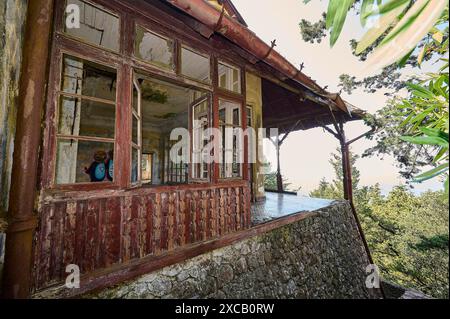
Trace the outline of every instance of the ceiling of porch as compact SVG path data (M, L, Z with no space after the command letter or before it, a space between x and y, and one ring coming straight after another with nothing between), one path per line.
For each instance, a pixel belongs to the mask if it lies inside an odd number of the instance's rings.
M364 112L355 108L351 114L346 113L334 106L329 106L325 97L321 103L322 97L318 95L313 95L308 92L300 90L297 92L290 90L268 80L262 79L263 117L263 126L266 128L278 128L281 134L301 130L307 130L312 128L330 125L337 121L350 122L348 121L361 120L364 116ZM352 105L347 105L350 109Z

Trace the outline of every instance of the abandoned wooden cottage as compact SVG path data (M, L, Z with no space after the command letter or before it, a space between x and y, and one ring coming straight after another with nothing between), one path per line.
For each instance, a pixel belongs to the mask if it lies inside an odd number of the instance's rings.
M172 163L169 152L175 142L169 137L173 128L185 128L193 137L189 146L191 159L199 152L200 129L234 127L277 128L280 134L273 137L278 148L290 132L324 126L340 140L344 154L348 145L343 129L344 122L361 119L364 113L323 88L277 53L274 42L266 44L251 31L231 1L177 0L32 0L25 8L15 7L16 25L23 23L23 34L7 41L22 41L14 47L22 47L17 105L4 105L18 110L12 130L2 129L2 139L14 141L14 147L2 147L2 195L7 223L3 292L5 297L29 297L53 287L64 285L67 265L78 265L81 273L81 288L75 291L61 292L61 296L79 295L117 284L300 219L300 198L282 194L280 170L278 194L265 194L262 162L248 163L249 144L248 136L243 146L245 163L223 163L216 160L228 153L234 158L237 151L236 143L224 139L221 146L217 141L212 151L215 159L212 163ZM260 225L251 215L266 212L269 203L278 208L276 220ZM351 200L351 176L346 174L346 198ZM348 157L344 156L344 170L348 173Z

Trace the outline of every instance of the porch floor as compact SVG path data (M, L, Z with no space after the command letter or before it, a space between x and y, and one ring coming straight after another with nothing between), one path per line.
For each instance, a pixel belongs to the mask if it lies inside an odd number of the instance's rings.
M251 208L252 224L254 225L263 223L286 216L297 213L314 211L329 206L334 201L323 199L305 197L288 194L283 194L268 192L266 192L266 200L262 202L253 203Z

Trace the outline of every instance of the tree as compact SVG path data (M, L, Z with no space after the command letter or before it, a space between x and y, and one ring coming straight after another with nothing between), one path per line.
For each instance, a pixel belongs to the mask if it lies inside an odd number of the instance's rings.
M442 175L446 179L445 187L448 194L448 110L448 67L448 59L442 58L448 55L449 36L448 17L448 3L443 0L392 0L384 2L372 0L330 0L328 10L321 21L314 24L302 21L300 26L304 40L313 43L322 39L326 34L325 29L330 31L330 45L334 45L339 37L348 13L352 9L359 10L362 25L365 26L368 18L373 17L376 21L359 42L352 40L350 44L356 55L375 69L382 71L378 74L359 81L353 76L344 74L340 76L342 89L350 94L355 89L362 86L368 91L372 93L381 88L390 88L396 90L407 87L410 95L405 99L394 98L374 116L367 119L366 123L381 130L375 130L374 138L378 144L365 152L364 156L391 154L397 159L403 176L409 178L418 173L423 166L434 165L434 169L416 177L414 181L419 182ZM419 68L423 61L432 59L445 64L438 73L431 74L423 81L411 77L405 81L401 79L401 69L408 65Z
M380 269L383 279L399 284L406 287L416 289L438 298L448 298L448 288L449 232L448 197L442 192L428 192L416 197L404 186L395 187L387 196L383 196L379 184L359 187L357 177L354 187L354 199L357 212L374 261ZM311 191L310 196L319 198L338 199L343 197L342 184L342 170L339 164L339 152L332 155L330 162L334 169L335 177L331 183L322 179L317 189ZM358 177L359 173L355 166L357 157L352 155L352 171L354 176Z
M344 198L343 181L342 157L339 149L336 149L336 153L332 153L329 162L333 168L335 176L331 183L328 183L324 177L319 184L319 188L311 192L310 195L311 197L331 199L340 199ZM359 156L354 154L350 151L350 160L352 171L352 185L354 193L358 188L360 177L360 172L355 166L356 161L359 159Z

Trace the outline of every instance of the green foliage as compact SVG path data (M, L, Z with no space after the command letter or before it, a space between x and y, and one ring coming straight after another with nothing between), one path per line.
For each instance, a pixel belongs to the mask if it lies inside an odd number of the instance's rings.
M351 45L356 55L362 55L361 60L366 60L369 54L368 63L377 67L384 66L381 73L358 81L350 75L341 75L340 80L342 89L349 93L360 86L373 93L380 89L388 87L397 90L406 86L410 94L407 98L400 101L395 98L389 101L388 105L378 112L376 116L366 119L368 124L379 129L375 134L376 146L367 150L365 156L388 154L393 155L398 161L401 174L407 178L413 177L423 166L434 165L435 168L416 177L414 182L422 182L438 176L446 177L445 188L448 194L448 89L449 85L448 68L448 59L442 58L448 54L449 38L448 15L449 15L448 4L444 1L422 0L393 0L385 1L363 0L355 3L360 6L360 20L364 27L369 17L376 18L377 22L366 33L359 42L352 41ZM424 60L428 60L437 55L444 64L439 73L431 73L424 81L406 82L401 79L401 74L398 70L406 66L420 66ZM331 0L326 17L326 28L331 30L332 46L342 30L341 24L350 9L346 2L339 10L337 2ZM413 54L417 46L421 50L418 56ZM321 36L320 30L314 30L315 36ZM306 23L302 27L309 27ZM302 30L302 34L309 32ZM334 26L339 22L339 27ZM403 142L408 142L407 146Z
M403 186L396 187L385 197L381 193L379 184L372 186L354 186L354 202L368 243L375 262L379 267L384 279L397 283L403 286L419 290L434 297L449 298L449 216L448 212L449 208L448 197L442 192L427 192L419 196L415 196ZM342 178L339 166L340 157L333 154L332 164L335 170L335 179L330 183L323 179L317 189L309 194L314 197L336 199L343 197L343 191L337 188ZM358 171L353 166L353 171ZM355 161L351 161L354 166Z
M277 189L277 177L275 172L271 172L271 173L265 175L265 179L264 181L265 185L265 189L270 190L276 191ZM287 191L289 190L291 185L283 175L282 177L283 184L283 188L286 192Z

